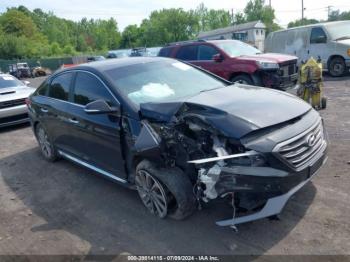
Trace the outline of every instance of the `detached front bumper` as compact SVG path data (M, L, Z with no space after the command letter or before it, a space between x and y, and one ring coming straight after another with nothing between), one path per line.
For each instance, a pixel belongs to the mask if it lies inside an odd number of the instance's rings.
M293 88L297 85L298 77L298 73L296 72L292 72L294 73L287 75L289 74L282 75L277 71L269 70L271 71L261 71L260 73L262 81L263 86L276 89L282 90L284 91Z
M222 226L230 226L248 222L268 217L279 214L282 210L292 195L294 194L306 184L317 174L320 169L325 163L327 159L325 152L323 152L322 156L318 158L307 167L303 172L299 174L295 174L296 179L291 188L283 192L283 185L281 189L282 194L276 194L275 188L271 188L271 191L267 190L257 190L261 193L270 193L273 197L268 198L265 204L261 210L255 213L243 216L233 218L216 222L217 225ZM281 177L276 177L277 182L279 178L281 181L285 178L280 176ZM300 182L295 185L295 184L296 181ZM282 173L279 175L283 175ZM269 179L268 177L265 178Z

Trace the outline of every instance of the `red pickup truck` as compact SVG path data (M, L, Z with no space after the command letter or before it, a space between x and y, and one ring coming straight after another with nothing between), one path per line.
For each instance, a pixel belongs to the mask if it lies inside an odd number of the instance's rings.
M175 58L193 64L232 82L239 82L252 85L263 86L283 90L296 86L298 77L297 68L297 57L288 55L271 53L265 54L253 47L240 41L234 40L212 40L208 41L200 40L195 41L190 41L174 43L168 45L160 49L159 56Z

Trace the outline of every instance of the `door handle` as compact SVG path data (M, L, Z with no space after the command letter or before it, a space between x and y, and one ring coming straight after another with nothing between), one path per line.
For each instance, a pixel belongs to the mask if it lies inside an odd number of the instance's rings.
M48 109L42 108L43 107L40 108L41 112L46 113L48 112Z
M77 124L79 123L79 121L73 118L69 118L68 120L70 123Z

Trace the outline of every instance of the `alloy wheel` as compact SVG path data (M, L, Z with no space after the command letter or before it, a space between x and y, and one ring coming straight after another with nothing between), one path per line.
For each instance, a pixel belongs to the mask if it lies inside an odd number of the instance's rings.
M332 70L334 75L342 75L344 72L344 68L343 64L339 63L335 63L337 64L334 64Z
M147 208L152 214L156 215L161 218L164 218L167 214L168 205L167 204L167 199L165 191L161 183L151 176L147 171L143 170L139 170L135 178L135 182L137 190L142 201Z
M45 157L50 158L52 155L52 147L48 139L48 137L44 129L40 126L39 125L37 132L37 136L38 140L41 150Z

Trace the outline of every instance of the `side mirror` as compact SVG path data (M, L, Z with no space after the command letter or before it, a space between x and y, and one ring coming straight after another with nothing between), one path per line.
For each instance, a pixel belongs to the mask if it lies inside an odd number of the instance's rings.
M218 54L213 55L212 60L214 60L216 62L222 62L223 60L223 56L222 58L221 54L218 53Z
M23 81L23 83L27 86L31 83L28 81Z
M103 100L97 100L87 104L84 109L84 111L88 114L103 114L112 113L116 113L120 111L120 108L118 107L113 107L109 106L107 102Z

